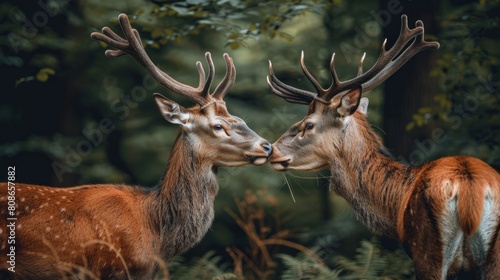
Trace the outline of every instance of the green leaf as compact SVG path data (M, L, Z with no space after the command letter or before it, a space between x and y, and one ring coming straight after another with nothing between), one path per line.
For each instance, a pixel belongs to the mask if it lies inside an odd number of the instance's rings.
M36 75L36 80L38 80L40 82L46 82L48 79L50 75L54 75L55 73L55 71L53 69L49 68L42 68L44 69L40 69L38 73Z
M233 41L229 43L228 46L230 49L235 50L239 48L240 47L240 43L236 41Z
M187 0L186 3L190 5L197 5L201 4L205 2L205 0Z
M161 29L157 28L158 29L154 29L151 33L151 37L154 39L156 39L163 36L163 33Z
M408 131L412 130L415 126L415 122L411 121L413 122L408 123L405 127L405 130Z
M420 114L424 114L431 113L431 111L432 111L430 107L420 107L418 110L418 111Z
M204 20L200 20L196 21L199 23L197 24L212 25L214 22L212 20L206 19L202 19Z
M413 116L412 117L416 125L419 127L423 126L425 122L424 116L417 114L413 114Z
M279 32L277 33L280 38L284 39L288 42L291 42L294 38L293 36L287 33L283 32Z
M181 7L176 5L172 5L170 8L176 12L177 14L182 15L189 15L194 13L192 12L187 8L183 7Z
M16 87L20 84L26 82L32 81L36 78L33 76L28 76L26 77L21 78L17 80L16 79L15 87Z

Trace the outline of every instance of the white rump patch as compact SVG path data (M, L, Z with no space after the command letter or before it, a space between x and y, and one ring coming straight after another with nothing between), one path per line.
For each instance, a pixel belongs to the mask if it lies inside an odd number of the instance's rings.
M462 231L458 222L457 196L455 195L446 203L446 207L444 212L440 219L440 227L442 232L443 250L443 258L442 275L442 279L446 279L446 275L449 268L454 259L459 252L460 246L463 243L464 235L463 231Z
M446 183L445 188L446 193L453 195L446 205L445 211L440 218L440 226L442 230L442 237L444 246L443 251L443 262L442 279L445 279L448 270L454 259L458 256L463 255L462 246L465 237L458 222L457 195L458 185L452 186ZM470 248L474 262L481 266L485 263L488 250L488 245L494 235L499 218L496 214L498 210L493 197L493 193L488 185L485 192L483 211L480 224L478 229L469 239Z
M482 216L478 231L471 236L471 249L473 257L476 263L480 264L484 264L488 250L488 246L490 243L491 239L494 235L499 219L496 213L498 212L493 197L491 190L489 186L487 186L485 193L484 203Z

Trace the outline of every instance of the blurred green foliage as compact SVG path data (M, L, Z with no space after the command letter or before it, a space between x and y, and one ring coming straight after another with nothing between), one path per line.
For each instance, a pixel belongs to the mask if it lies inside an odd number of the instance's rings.
M145 72L129 57L111 59L104 56L105 47L90 38L89 34L105 26L119 30L116 20L118 13L127 13L140 33L147 50L154 62L179 81L189 84L197 84L195 62L203 59L204 51L212 52L217 72L215 80L220 80L224 71L222 52L229 52L234 59L238 74L235 86L225 99L230 112L243 118L257 133L272 141L306 113L307 107L289 104L271 94L266 83L268 59L272 59L275 71L283 81L302 88L310 88L299 67L299 53L304 49L308 68L324 83L329 79L327 67L332 52L338 52L336 64L341 80L352 77L363 52L367 52L365 67L371 66L378 56L383 26L374 24L373 14L380 9L375 1L306 0L256 1L233 0L189 1L154 0L105 1L89 0L51 0L32 2L7 0L0 3L0 65L3 89L0 94L0 168L16 164L19 182L64 186L89 183L126 183L154 186L162 174L177 127L164 122L152 101L151 94L162 89L148 80ZM168 264L174 279L195 277L202 279L231 279L237 275L226 248L237 248L243 252L250 246L245 234L225 209L236 209L233 197L244 197L245 190L267 190L288 214L294 214L283 229L298 228L301 234L285 239L314 249L326 263L326 267L297 251L280 247L271 254L278 264L270 277L294 278L299 272L304 280L321 275L350 279L364 274L369 280L381 277L400 279L411 275L406 258L397 263L393 257L403 255L395 244L384 240L368 243L360 241L373 238L355 219L346 203L328 190L327 174L275 173L266 166L221 170L219 177L221 189L215 202L216 216L212 229L198 246ZM443 1L439 34L429 34L441 43L436 68L428 70L439 79L442 94L435 96L436 106L413 112L415 120L407 125L408 130L420 125L433 125L446 131L447 141L427 156L432 159L442 155L474 154L500 169L500 124L498 84L499 36L499 1L451 1ZM370 122L380 126L383 107L383 91L379 88L370 92ZM385 265L398 263L396 274L380 273ZM191 104L168 92L162 93L186 106ZM362 48L356 43L362 33L366 38ZM58 174L54 169L54 162L65 166ZM101 129L103 121L110 121L109 131ZM192 267L199 267L199 274L194 274ZM80 147L84 152L75 154Z
M329 239L321 238L312 243L310 249L290 239L297 238L298 229L288 226L289 214L280 212L281 206L278 200L265 189L255 192L247 191L242 200L235 199L236 206L238 213L228 210L235 221L240 227L242 234L249 242L243 245L226 249L233 262L232 266L211 251L207 252L201 257L187 260L181 256L176 257L168 265L169 276L173 279L316 279L408 279L413 277L413 268L411 260L400 250L391 250L383 249L381 245L374 237L372 241L361 240L354 257L339 256L335 248L331 247L333 241L340 242L346 238L342 233L338 234L331 230L345 227L346 219L333 218L330 232L325 235Z
M433 157L446 155L453 152L476 155L499 169L500 163L500 114L498 114L500 106L500 97L498 90L500 75L498 65L500 58L500 40L499 1L471 1L471 3L454 8L447 7L447 13L443 15L441 26L444 31L440 34L438 39L442 46L437 61L437 67L430 72L439 79L440 94L435 96L435 106L421 108L413 116L413 121L407 125L407 131L416 126L423 126L435 121L439 122L437 126L445 130L446 145L440 145Z

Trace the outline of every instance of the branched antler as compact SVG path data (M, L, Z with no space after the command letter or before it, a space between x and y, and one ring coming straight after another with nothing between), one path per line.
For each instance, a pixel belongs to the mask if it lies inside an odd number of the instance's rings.
M214 78L215 68L209 51L205 55L208 65L208 78L205 74L201 61L195 63L199 73L199 86L195 88L177 81L161 70L153 63L147 54L142 43L140 36L137 30L132 28L128 18L126 14L121 14L117 17L125 37L124 39L107 27L102 28L102 33L94 32L91 34L91 38L101 41L115 49L107 49L104 54L109 57L117 57L128 54L144 67L149 74L161 85L170 90L195 102L200 105L204 105L210 103L212 98L222 100L224 96L232 86L236 78L236 72L232 58L226 52L223 56L226 63L226 73L223 79L218 85L212 95L209 91Z
M332 56L329 67L332 79L331 85L325 89L319 83L310 73L304 63L304 52L301 53L300 64L304 74L311 82L317 91L316 93L300 89L287 85L279 80L275 75L273 71L271 62L269 62L269 68L270 74L267 79L272 92L288 101L292 103L309 104L314 100L327 104L337 95L358 86L362 86L363 91L367 91L375 87L384 81L393 74L410 59L419 52L426 50L439 49L439 42L428 42L424 40L424 26L422 21L418 20L414 29L408 29L408 20L406 15L402 15L401 20L401 29L399 37L391 49L386 50L386 45L387 39L383 41L380 54L375 64L364 75L362 69L365 55L361 58L358 68L358 74L355 78L345 81L339 81L334 65L335 52Z

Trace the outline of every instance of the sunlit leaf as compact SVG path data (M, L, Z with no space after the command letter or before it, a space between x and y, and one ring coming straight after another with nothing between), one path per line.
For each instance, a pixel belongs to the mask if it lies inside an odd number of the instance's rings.
M431 112L432 111L430 107L420 107L418 110L419 113L422 114L427 114Z
M416 126L420 127L424 124L425 120L424 116L419 114L414 114L413 113L412 118L414 121Z
M203 24L210 25L214 23L212 20L206 19L202 19L204 20L200 20L196 21L199 23L197 24Z
M240 47L240 43L236 41L234 41L230 43L229 42L228 47L233 50L240 48L238 47Z
M163 33L161 29L156 29L151 32L151 37L154 39L156 39L163 36Z
M413 122L408 123L405 127L405 130L408 131L412 130L415 126L415 122L411 121Z
M287 33L283 32L278 32L278 36L283 39L284 39L289 42L291 42L292 41L294 37L291 35Z
M202 18L207 16L207 13L203 11L195 11L193 15L195 17Z
M50 75L54 75L55 73L55 71L53 69L49 68L42 68L44 69L40 69L38 73L36 75L36 80L38 80L40 82L46 82L48 79Z

